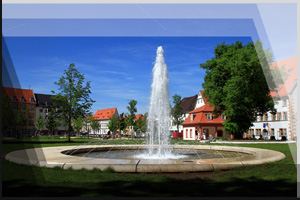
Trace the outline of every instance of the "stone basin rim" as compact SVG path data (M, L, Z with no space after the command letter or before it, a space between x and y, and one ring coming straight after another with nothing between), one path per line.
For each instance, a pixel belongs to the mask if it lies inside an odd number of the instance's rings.
M131 160L124 159L90 158L66 155L61 152L63 152L79 150L87 152L92 149L121 148L142 148L146 145L87 145L83 147L67 146L46 147L20 150L8 153L5 157L9 161L20 164L42 166L51 168L56 167L60 167L64 169L71 167L74 169L86 169L90 170L95 168L103 170L109 166L113 167L116 172L178 172L213 171L218 169L225 170L250 165L257 165L269 162L279 161L285 158L284 154L277 151L257 148L224 146L212 145L169 145L175 148L184 149L188 148L189 149L193 148L199 150L212 150L238 152L248 155L244 157L226 158L204 159L169 160L162 161L154 160L133 159Z

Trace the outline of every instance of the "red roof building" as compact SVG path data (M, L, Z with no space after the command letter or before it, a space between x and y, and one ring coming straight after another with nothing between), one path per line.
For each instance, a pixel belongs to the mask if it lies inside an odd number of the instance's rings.
M215 137L229 137L229 135L222 131L223 127L224 127L222 123L226 120L225 115L222 115L218 117L214 118L212 112L214 109L214 107L210 106L208 101L207 100L203 95L203 90L200 90L200 93L203 99L204 103L204 105L190 112L189 111L189 115L186 120L182 123L183 127L183 139L186 140L190 140L203 139L201 138L207 139ZM202 136L205 135L204 137Z
M117 109L115 108L110 108L108 109L99 110L93 115L94 117L94 119L99 120L107 120L109 119L115 114Z
M32 136L34 133L35 125L34 125L36 117L35 113L36 109L36 102L33 90L25 89L14 88L2 87L2 93L3 95L11 104L13 111L22 111L20 112L24 114L26 121L22 126L22 130L21 131L23 135L25 135ZM14 126L15 127L11 127L6 130L4 130L4 134L10 134L12 135L16 133L16 128L19 128Z

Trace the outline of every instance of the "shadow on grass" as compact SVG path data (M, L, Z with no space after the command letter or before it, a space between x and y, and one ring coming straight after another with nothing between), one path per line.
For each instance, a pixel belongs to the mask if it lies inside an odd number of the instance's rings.
M9 141L5 140L7 141L2 141L3 144L64 144L62 143L68 144L83 143L87 143L87 141L21 141L23 140L17 141Z
M296 197L297 194L296 183L290 183L283 179L272 181L268 181L253 177L246 179L230 179L230 181L222 182L218 182L206 179L201 179L183 180L164 177L162 181L156 182L138 180L136 181L113 181L90 183L82 183L74 184L74 186L65 186L69 183L56 183L57 186L45 186L29 183L21 179L12 181L4 181L2 186L3 192L3 196L86 196L113 196L117 197L134 196L145 196L149 197L168 196L172 197L179 196L221 196L225 197L238 196L268 196L272 197L285 196L291 196Z

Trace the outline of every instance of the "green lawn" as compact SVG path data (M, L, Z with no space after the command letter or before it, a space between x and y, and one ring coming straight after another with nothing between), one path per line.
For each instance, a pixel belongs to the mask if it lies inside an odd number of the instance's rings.
M167 174L123 173L115 173L109 169L104 171L94 170L90 171L86 170L62 170L59 168L49 168L20 165L9 162L2 158L2 182L3 196L120 196L118 197L127 196L200 196L292 196L296 197L297 192L296 188L297 184L297 171L288 144L245 144L240 146L270 149L279 151L284 153L287 157L281 161L272 163L268 163L258 166L250 166L232 169L234 170L212 172ZM89 142L101 144L115 144L119 143L124 144L142 144L144 140L117 140L113 141L90 139L84 138L72 139L72 143L66 142L66 139L44 138L38 139L25 138L21 140L4 140L2 144L2 155L15 150L27 148L66 145L81 145ZM172 140L172 143L183 144L200 144L193 141Z

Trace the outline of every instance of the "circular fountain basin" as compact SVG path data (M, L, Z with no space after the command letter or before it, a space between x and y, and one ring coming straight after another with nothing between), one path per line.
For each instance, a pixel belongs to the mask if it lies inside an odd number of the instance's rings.
M138 150L143 150L147 146L135 145L88 145L81 147L64 146L54 147L49 147L21 150L9 153L4 157L9 161L20 164L41 166L50 167L60 167L63 169L67 169L71 167L74 169L88 169L90 170L95 168L103 170L109 166L114 168L116 172L186 172L213 171L218 169L223 170L231 169L237 167L252 165L259 165L268 162L272 162L279 161L285 158L284 154L277 151L255 148L224 146L192 145L173 145L172 148L178 152L191 152L192 149L195 152L200 152L190 157L186 157L178 159L147 159L127 157L117 157L111 156L124 149L135 152ZM87 157L92 152L103 153L99 158ZM215 157L206 157L204 156L210 152L217 156ZM218 154L224 155L217 157ZM102 155L106 153L106 157Z

